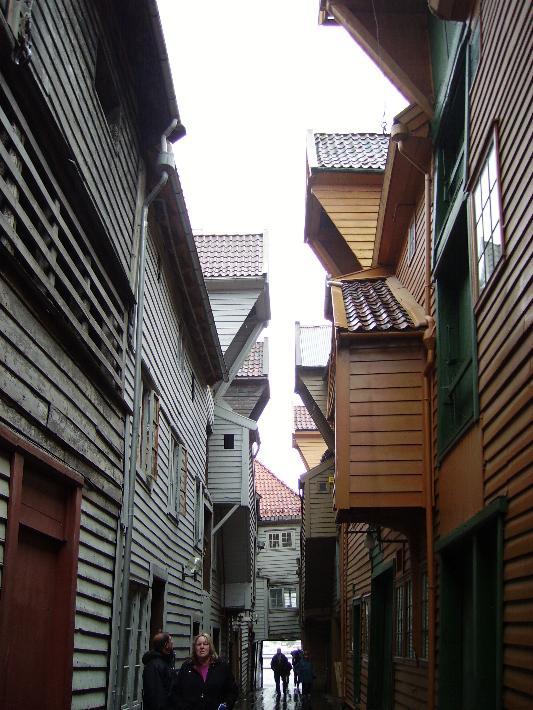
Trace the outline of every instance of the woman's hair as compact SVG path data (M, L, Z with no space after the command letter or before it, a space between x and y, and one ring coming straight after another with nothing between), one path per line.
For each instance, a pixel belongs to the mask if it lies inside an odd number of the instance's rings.
M201 632L193 638L191 656L194 662L198 661L196 654L196 642L200 637L204 637L207 641L209 648L209 658L212 660L216 660L218 656L217 655L213 642L209 634Z

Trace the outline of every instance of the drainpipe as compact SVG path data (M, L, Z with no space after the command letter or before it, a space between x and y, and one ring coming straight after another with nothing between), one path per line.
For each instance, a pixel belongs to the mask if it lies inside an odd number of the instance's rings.
M433 474L433 452L432 439L433 433L432 400L431 396L433 371L435 360L435 324L431 314L431 175L406 153L404 143L409 137L408 129L401 124L396 124L391 131L391 140L397 143L399 153L408 160L415 169L424 175L425 246L425 269L424 306L428 328L423 339L427 350L427 358L424 370L423 387L424 435L424 449L425 453L424 470L426 547L428 586L428 683L427 710L434 710L435 704L436 621L436 582L434 544L434 513Z
M126 645L127 614L133 531L138 442L140 426L142 389L141 382L143 325L146 257L146 243L149 207L170 178L167 169L172 169L173 163L167 138L176 127L178 122L174 119L161 137L161 150L157 161L162 170L158 182L145 199L142 207L139 246L135 350L135 365L133 407L128 483L127 515L125 520L126 532L123 556L120 613L120 620L117 659L117 672L114 697L114 708L120 710L124 678L124 668L127 650Z

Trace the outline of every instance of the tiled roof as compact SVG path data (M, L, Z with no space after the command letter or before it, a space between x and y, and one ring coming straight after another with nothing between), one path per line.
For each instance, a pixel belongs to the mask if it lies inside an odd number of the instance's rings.
M222 234L220 235L195 235L195 240L204 278L224 278L257 277L264 273L263 234Z
M298 345L300 357L300 364L304 367L326 367L329 358L331 347L331 325L309 326L302 326L298 325L297 328Z
M386 162L389 142L389 135L373 133L314 133L317 162L317 167L326 169L363 170L384 170Z
M317 427L310 415L306 407L302 405L297 405L293 407L294 413L294 431L302 431L317 430Z
M237 377L261 377L265 375L264 368L264 342L256 342L252 347L250 353L237 373Z
M301 517L301 507L299 495L256 459L255 464L255 478L256 492L260 495L259 507L261 520L271 520Z
M342 281L342 292L348 325L350 332L401 331L416 328L415 324L407 312L395 297L384 279L377 280Z

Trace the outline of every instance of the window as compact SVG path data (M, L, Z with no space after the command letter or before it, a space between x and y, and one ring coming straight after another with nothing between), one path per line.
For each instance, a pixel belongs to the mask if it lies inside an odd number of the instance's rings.
M203 495L203 485L200 479L196 478L195 497L195 507L194 530L194 542L195 546L201 548L203 543L203 508L204 504Z
M293 531L280 531L275 532L268 532L268 544L269 548L273 549L278 548L290 548L294 547L294 542Z
M285 548L293 547L293 535L292 531L281 532L281 546Z
M436 275L437 289L437 361L438 383L438 453L440 458L462 434L475 418L477 410L477 394L475 384L474 342L475 337L470 282L468 239L466 209L463 207L455 223Z
M295 588L278 587L274 587L269 589L270 605L270 609L297 609L297 593Z
M408 230L407 251L408 264L410 264L412 260L416 250L416 236L415 221L413 220L410 225Z
M402 582L396 587L395 594L395 655L401 657L410 658L414 658L413 633L413 612L412 581L409 579Z
M235 435L233 434L224 434L224 449L234 449L234 443Z
M424 571L422 578L422 588L421 611L421 658L428 659L429 641L429 597L428 576L427 571Z
M148 611L147 607L148 591L144 586L132 584L129 591L127 637L126 646L129 650L124 671L121 708L138 708L141 702L142 668L142 657L148 646Z
M270 549L279 548L280 546L280 534L277 532L269 532L268 535L268 544Z
M143 379L142 388L141 419L139 437L139 456L138 460L140 468L150 483L157 478L158 449L159 427L159 419L160 407L159 398L155 391Z
M478 290L482 291L493 272L502 255L503 245L500 202L496 150L495 142L493 140L477 181L474 186L472 198Z
M185 448L174 435L171 435L168 479L169 483L168 488L168 503L167 512L177 517L186 514L186 498L187 476L187 452Z

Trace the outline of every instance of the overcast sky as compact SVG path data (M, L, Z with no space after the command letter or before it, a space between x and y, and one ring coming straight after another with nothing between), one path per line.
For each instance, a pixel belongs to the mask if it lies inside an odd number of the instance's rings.
M342 28L317 26L319 0L287 0L282 4L269 0L234 0L228 4L217 0L158 0L181 118L188 134L175 145L176 160L193 229L207 233L268 233L270 291L272 320L265 334L269 338L271 399L259 423L262 443L258 459L295 489L298 476L305 468L292 446L292 406L298 401L294 394L294 323L298 320L305 324L323 323L324 271L303 240L305 197L305 150L307 129L334 132L381 132L384 112L389 131L392 117L407 104Z

